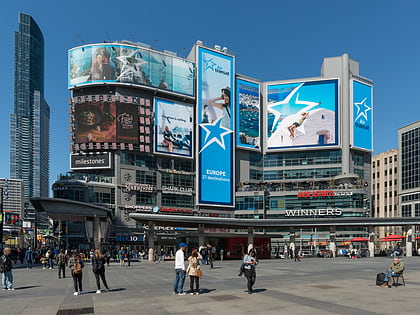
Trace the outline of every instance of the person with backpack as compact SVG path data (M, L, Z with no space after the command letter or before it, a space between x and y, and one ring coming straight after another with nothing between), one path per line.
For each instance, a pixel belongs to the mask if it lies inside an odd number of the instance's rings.
M32 269L33 263L35 259L35 254L33 250L32 250L30 246L29 246L25 254L24 259L26 262L28 271L30 269Z
M68 265L71 270L72 278L73 276L74 287L75 291L73 295L78 295L83 293L82 288L82 270L84 267L84 263L82 258L79 254L77 250L73 250L72 255L68 262Z
M13 276L12 272L13 262L11 258L11 248L5 248L3 254L0 258L0 270L2 277L2 284L3 290L14 290L13 285Z
M255 250L251 248L248 254L244 256L243 263L243 270L247 279L247 284L248 294L251 294L253 290L253 288L252 288L255 283L256 279L256 266L258 263Z
M109 288L107 282L105 278L105 266L104 266L106 261L105 257L100 249L96 249L93 255L91 260L93 272L95 276L97 286L97 290L96 293L99 294L101 293L100 282L99 276L101 278L104 285L107 291L108 290L109 292Z
M57 256L56 257L56 261L58 268L58 278L61 279L61 272L63 278L67 278L65 276L65 269L67 262L67 258L63 251L64 250L59 250L59 252Z

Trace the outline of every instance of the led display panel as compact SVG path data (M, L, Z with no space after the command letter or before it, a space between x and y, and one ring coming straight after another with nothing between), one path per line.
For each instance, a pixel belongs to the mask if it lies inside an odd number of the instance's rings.
M227 206L234 206L234 169L233 165L234 153L234 98L232 93L234 86L234 57L201 47L197 47L198 69L197 111L198 133L198 168L197 172L198 190L198 203L204 205Z
M260 148L260 89L259 84L238 78L236 81L236 107L237 111L236 144L239 147L255 149Z
M285 148L316 147L333 146L338 144L338 79L328 80L272 84L267 84L267 150L276 150Z

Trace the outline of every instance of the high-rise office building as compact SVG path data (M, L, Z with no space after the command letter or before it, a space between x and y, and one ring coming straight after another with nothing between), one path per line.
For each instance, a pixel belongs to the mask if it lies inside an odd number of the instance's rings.
M39 27L32 17L26 14L19 13L19 31L15 31L14 80L14 112L10 118L10 177L24 180L25 198L35 196L48 197L49 175L49 129L50 109L44 98L44 40L43 35Z

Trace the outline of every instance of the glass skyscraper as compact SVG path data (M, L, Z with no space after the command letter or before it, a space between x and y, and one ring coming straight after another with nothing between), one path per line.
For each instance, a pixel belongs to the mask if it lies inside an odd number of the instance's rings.
M29 197L48 197L49 185L49 131L50 109L44 98L44 40L43 35L39 27L32 17L26 14L19 13L19 31L15 31L14 42L14 112L10 117L10 178L22 179L24 183L25 203Z

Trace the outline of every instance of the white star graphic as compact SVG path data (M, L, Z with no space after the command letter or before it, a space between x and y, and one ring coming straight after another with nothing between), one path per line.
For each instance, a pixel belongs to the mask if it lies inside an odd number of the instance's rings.
M141 50L136 50L129 55L125 56L121 56L115 57L122 63L121 72L116 81L126 80L127 77L133 79L133 80L137 78L139 82L143 83L143 75L141 66L147 63L141 56Z
M357 115L355 119L355 121L356 121L363 116L367 121L368 119L367 112L373 109L367 105L366 104L367 98L364 98L361 102L355 103L354 104L357 108ZM364 107L364 110L361 109Z
M276 129L278 121L279 120L281 116L281 112L280 111L285 105L290 104L294 104L307 105L306 107L298 111L296 114L300 114L300 113L309 111L311 108L321 104L318 102L305 101L301 101L297 98L299 97L298 91L304 84L303 82L293 89L293 91L289 94L288 94L286 98L282 101L276 102L268 105L268 111L275 115L275 118L272 127L272 133Z
M228 134L233 133L233 131L224 127L221 126L222 120L224 116L221 116L212 123L206 124L201 124L200 127L206 131L206 135L204 141L204 145L201 149L199 153L200 153L210 145L213 143L217 143L224 151L225 149L224 136ZM209 136L212 135L212 137Z

